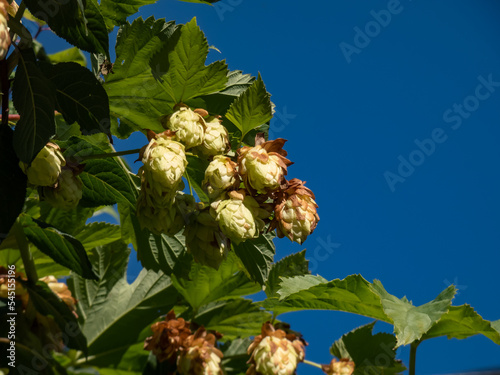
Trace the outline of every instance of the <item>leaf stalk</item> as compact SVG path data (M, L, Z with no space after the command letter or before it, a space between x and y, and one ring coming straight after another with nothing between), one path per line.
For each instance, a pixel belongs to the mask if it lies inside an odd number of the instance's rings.
M29 247L29 243L26 237L22 226L18 218L14 224L12 228L14 234L16 238L19 248L25 271L29 282L35 284L38 280L37 272L35 266L32 254Z
M128 150L116 152L107 153L99 154L95 154L84 156L81 157L81 160L86 161L84 160L99 159L108 158L126 155L135 154L140 152L140 149L134 149L132 150Z

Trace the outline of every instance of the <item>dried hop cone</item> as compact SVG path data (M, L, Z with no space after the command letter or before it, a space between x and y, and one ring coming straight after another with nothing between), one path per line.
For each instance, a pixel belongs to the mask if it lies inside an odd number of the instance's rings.
M61 172L61 167L66 165L66 163L58 145L49 142L37 155L30 165L20 162L19 165L28 178L29 183L39 186L54 186Z
M202 183L203 188L211 199L217 198L219 196L226 190L235 189L239 186L240 180L237 171L237 164L228 157L219 155L216 155L205 171L205 177Z
M177 361L177 371L183 375L214 375L223 374L220 364L223 355L221 351L215 346L216 342L216 338L214 334L208 333L206 331L202 326L197 331L186 340L184 347L181 351Z
M168 360L172 363L176 362L178 350L185 345L184 344L187 339L191 334L190 323L185 321L183 318L176 318L175 313L171 310L165 318L165 320L160 322L154 323L151 327L153 334L145 340L144 349L152 352L160 363L161 362Z
M315 197L311 190L304 186L305 182L297 179L293 179L287 182L287 187L277 195L275 210L275 216L271 228L277 227L277 235L281 238L286 236L292 241L302 244L306 239L314 230L317 224L320 219L317 213L317 205L315 201Z
M149 144L141 151L142 157L142 161L144 165L144 178L148 183L150 188L155 194L162 195L176 191L181 181L187 165L184 145L171 139L173 134L167 131L151 137Z
M230 241L221 231L218 224L208 211L206 210L201 212L192 218L185 231L186 245L188 250L193 256L196 261L204 265L207 265L213 268L218 269L221 263L225 259L230 247Z
M71 292L65 283L58 282L58 281L55 277L51 275L52 276L45 276L39 280L45 282L52 291L68 306L76 317L76 299L72 296Z
M166 123L164 123L164 127L174 132L175 132L176 138L185 145L186 149L201 145L204 139L206 126L206 123L203 117L209 114L203 109L192 110L186 106L180 106L179 109L168 117Z
M4 59L11 43L11 41L9 33L9 29L7 25L9 5L8 1L4 0L0 0L0 60Z
M0 266L0 298L9 298L9 285L12 285L9 276L9 272L6 267ZM28 302L29 296L28 291L24 287L22 283L16 280L15 285L15 298L21 299L23 308L26 308ZM27 280L24 274L19 272L15 272L15 278L18 279Z
M266 193L274 191L278 189L284 180L284 177L287 173L287 167L293 163L285 157L288 153L282 148L286 140L280 138L272 141L264 142L263 136L259 133L256 138L255 147L243 147L238 150L239 157L238 158L239 172L248 190Z
M206 127L204 139L202 144L198 148L201 154L208 156L213 156L223 154L230 149L229 137L227 129L222 125L220 116L210 116L206 121Z
M74 172L71 168L63 167L62 169L55 187L42 187L42 194L43 198L56 208L66 209L68 210L76 208L82 196L82 190L83 184L79 177Z
M322 365L322 370L328 375L352 375L354 371L355 367L354 362L347 359L342 359L340 360L334 359L327 365Z
M243 189L238 191L232 191L211 204L211 213L218 223L223 233L227 235L231 240L237 244L249 239L258 237L260 233L264 228L265 224L263 220L269 218L270 212L260 206L258 202L251 196L246 194Z
M298 363L304 360L305 354L304 347L305 343L293 334L286 334L283 330L274 328L270 322L267 322L262 325L261 335L256 336L254 340L248 349L248 353L252 355L249 361L251 365L246 374L249 375L273 375L277 374L282 375L290 375L294 374Z

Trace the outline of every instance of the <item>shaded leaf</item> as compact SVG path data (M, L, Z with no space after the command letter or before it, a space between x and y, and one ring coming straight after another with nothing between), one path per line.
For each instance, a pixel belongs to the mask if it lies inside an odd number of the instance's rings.
M239 338L229 342L225 343L226 344L220 347L224 355L222 362L225 372L229 375L245 374L248 369L247 361L249 360L250 356L247 352L249 346L253 340L249 337L245 338Z
M352 331L344 335L331 346L330 353L340 359L344 358L351 359L355 364L355 368L354 375L371 374L391 374L403 372L406 368L396 358L396 351L394 348L396 344L396 339L393 334L383 333L378 333L374 335L372 332L375 322L359 327Z
M67 49L53 54L49 54L48 57L51 63L73 62L78 64L83 67L87 67L87 62L85 56L79 48L75 47L72 47Z
M86 250L90 250L98 246L103 246L115 242L121 238L121 230L120 226L111 224L104 222L95 222L87 225L75 236L82 244Z
M268 297L275 297L280 286L282 276L283 277L291 277L309 274L308 266L308 262L305 258L306 249L297 253L288 256L273 264L269 274L268 281L267 279L265 292Z
M78 122L81 131L83 135L87 135L101 132L109 135L110 129L109 101L106 92L100 83L91 72L87 69L74 62L66 62L54 65L50 64L42 64L41 68L46 77L50 79L56 89L57 109L63 115L65 120L68 125Z
M30 163L51 138L55 133L55 122L54 118L55 102L55 92L51 83L42 73L36 64L34 56L31 50L27 50L19 55L19 61L13 86L12 96L14 105L17 111L20 115L20 119L16 124L13 141L14 148L19 159L26 163Z
M233 249L240 259L251 277L260 284L264 285L268 277L272 265L275 252L275 247L272 240L275 234L269 233L262 235L256 239L249 240L236 245L237 244L232 244Z
M198 157L194 155L186 155L186 157L188 164L186 169L186 173L188 180L200 201L207 203L209 202L209 198L205 192L202 188L202 182L204 178L205 171L209 163L207 160Z

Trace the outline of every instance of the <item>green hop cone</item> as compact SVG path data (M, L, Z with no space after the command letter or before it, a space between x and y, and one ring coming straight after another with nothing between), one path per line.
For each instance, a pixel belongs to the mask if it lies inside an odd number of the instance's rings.
M62 169L55 187L42 187L41 194L44 200L45 200L55 207L68 210L76 208L82 196L82 190L83 184L79 177L75 175L72 169L65 167Z
M239 186L240 180L237 171L237 164L228 157L220 155L216 155L211 163L210 163L205 171L205 177L202 183L203 188L212 200L222 194L224 191L237 188Z
M186 239L186 245L188 250L193 256L196 261L204 265L207 265L213 268L218 269L222 261L225 259L230 248L230 241L221 231L218 224L208 211L202 211L192 219L187 226L184 234Z
M304 186L305 183L297 179L293 179L287 182L287 187L277 194L275 209L275 216L270 228L277 228L278 237L282 238L286 236L292 241L302 244L306 239L315 229L320 219L317 213L317 205L315 201L315 197L312 191Z
M304 342L292 334L286 334L282 329L275 330L269 321L262 326L261 335L256 336L248 349L248 354L252 354L249 362L251 365L246 374L249 375L294 375L299 362L303 361L305 355L304 346Z
M245 184L245 186L251 193L255 192L268 193L277 190L284 181L284 177L287 173L287 167L293 163L284 157L288 154L282 148L286 140L280 138L272 141L265 142L260 132L256 138L256 146L252 147L247 146L238 149L238 158L239 172Z
M181 106L179 109L168 117L166 123L163 124L164 127L174 132L177 139L185 145L186 149L198 146L202 144L205 136L206 123L203 117L209 113L203 110L192 110L186 106Z
M208 157L223 154L230 149L229 137L227 129L222 125L221 121L220 116L210 116L206 121L206 127L205 134L203 142L197 149L201 154Z
M187 165L187 160L185 154L185 148L181 143L171 140L169 136L162 133L151 139L149 143L142 152L142 161L144 165L143 170L143 177L146 181L151 191L159 195L174 194L180 184Z
M64 157L60 151L60 147L55 144L49 142L37 155L30 165L20 162L19 164L24 173L27 175L29 183L39 186L55 186L61 172L61 167L66 165Z
M215 335L206 332L205 327L200 327L194 334L190 336L184 341L184 345L177 360L177 372L182 375L222 375L223 373L220 365L223 354L216 346L216 340Z
M211 213L218 223L222 232L234 242L238 244L248 239L259 237L261 231L264 229L265 223L263 219L267 219L270 215L269 211L261 207L257 201L251 196L247 195L243 189L238 191L232 191L227 194L227 198L224 196L211 204Z

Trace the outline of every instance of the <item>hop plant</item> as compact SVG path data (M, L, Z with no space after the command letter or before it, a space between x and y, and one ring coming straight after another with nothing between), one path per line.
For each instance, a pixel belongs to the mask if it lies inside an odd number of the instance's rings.
M56 184L54 187L43 187L41 191L42 197L48 202L55 207L68 210L76 208L82 196L82 191L83 183L71 168L63 167Z
M221 263L225 259L230 247L230 241L221 231L218 224L208 211L206 210L201 212L193 218L187 226L184 234L186 239L186 245L188 250L193 256L196 261L204 265L207 265L213 268L218 269Z
M163 125L164 127L174 132L177 139L185 145L186 149L198 146L202 144L205 136L206 123L203 117L209 114L203 109L192 110L188 107L182 104L177 111L167 117L167 121Z
M228 132L226 128L222 125L220 116L210 116L206 121L206 128L203 143L197 148L202 155L209 156L213 156L223 154L230 149L230 145Z
M306 239L314 230L319 220L319 216L317 213L317 205L315 201L315 197L311 190L304 186L305 182L297 179L292 179L287 184L284 190L280 191L277 195L275 210L275 216L270 228L277 228L278 237L282 238L286 236L292 241L302 244Z
M52 276L45 276L39 280L45 282L54 293L66 304L76 317L78 317L76 310L76 299L72 296L71 292L68 287L65 283L60 283L55 277L51 275Z
M6 0L0 0L0 60L4 59L7 53L11 43L11 41L9 33L9 29L7 25L8 16L9 4Z
M187 338L185 342L185 347L182 349L177 361L177 371L183 375L214 375L223 374L220 364L223 354L216 346L216 339L215 335L211 333L207 333L203 327L200 327L195 333Z
M261 133L256 136L255 147L246 146L238 149L238 158L239 172L244 182L247 189L252 192L257 192L268 193L279 189L287 172L287 167L293 163L285 157L288 153L282 148L286 140L280 138L272 141L265 141Z
M64 157L60 151L60 147L55 144L49 142L37 155L30 165L23 162L20 162L19 164L24 173L27 175L29 183L38 186L54 186L56 183L61 172L61 167L66 165Z
M235 189L239 186L240 180L237 171L237 164L228 157L219 155L216 155L211 163L210 163L205 171L205 177L202 183L203 188L211 199L217 198L219 196L226 190Z
M329 365L322 365L322 370L328 375L352 375L354 371L355 367L354 362L348 359L344 359L338 360L333 358Z
M163 362L167 360L172 363L176 362L178 352L180 348L184 346L187 339L192 333L190 329L190 323L185 321L183 318L177 318L173 310L168 313L163 321L155 323L151 326L152 333L154 334L145 340L144 349L152 352L156 357L159 362Z
M251 196L246 194L243 189L238 191L232 191L227 194L227 198L223 197L211 204L211 213L218 223L223 233L228 236L231 240L237 244L249 239L258 237L260 233L264 228L265 224L263 220L269 218L270 212L260 206L258 202Z
M276 330L270 322L265 322L261 329L261 335L256 336L254 340L248 348L248 353L251 357L248 363L251 364L246 374L249 375L290 375L294 374L298 363L304 360L305 354L304 345L306 344L294 334L288 334L284 331L280 329Z
M160 196L169 195L174 195L179 186L187 165L184 146L180 143L172 140L173 133L168 131L158 134L151 133L148 137L150 140L149 144L141 151L141 157L144 165L143 170L144 170L143 177L147 182L151 191Z

